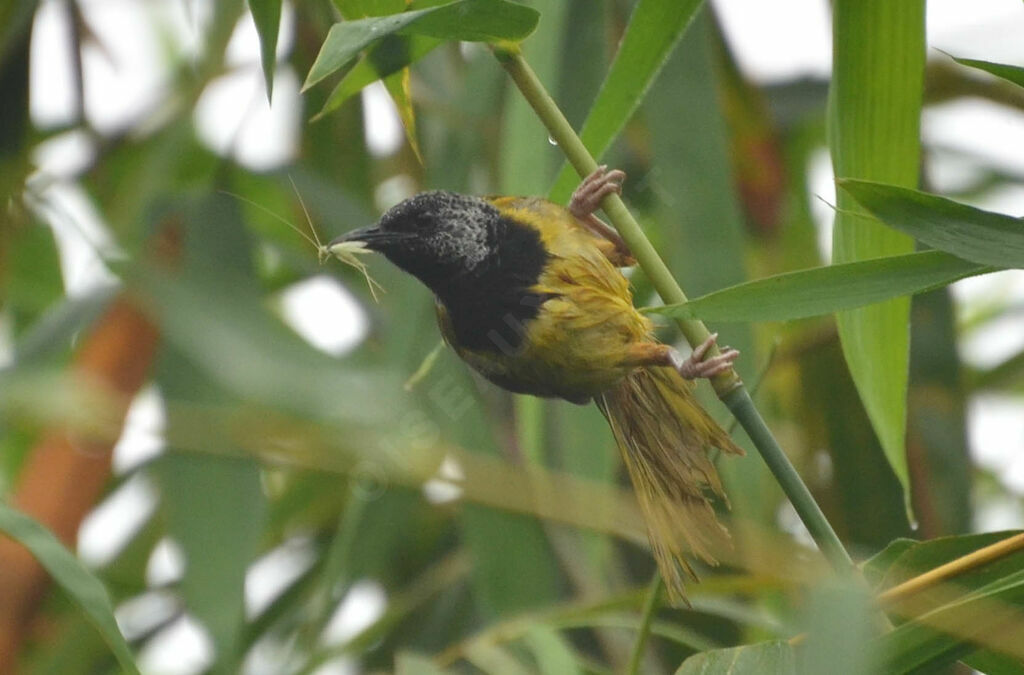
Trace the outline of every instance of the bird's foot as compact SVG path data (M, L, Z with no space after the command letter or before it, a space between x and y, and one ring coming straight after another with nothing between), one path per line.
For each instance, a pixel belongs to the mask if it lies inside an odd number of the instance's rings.
M713 332L704 342L694 349L689 358L683 359L678 353L673 351L672 366L686 379L711 378L732 368L733 364L740 354L738 350L725 346L719 354L710 358L705 358L712 346L716 343L718 334Z
M606 165L601 165L583 180L572 196L569 206L569 211L580 220L586 221L600 206L601 199L611 193L621 194L622 184L626 177L624 172L617 169L609 171Z

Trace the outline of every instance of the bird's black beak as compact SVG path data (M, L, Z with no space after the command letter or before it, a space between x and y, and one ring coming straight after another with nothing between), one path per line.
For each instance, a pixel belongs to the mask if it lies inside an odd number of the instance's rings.
M402 232L392 232L382 231L376 225L351 231L334 239L327 246L328 250L338 244L353 242L363 242L367 248L378 251L389 244L396 243L411 236L410 234Z
M353 230L338 237L329 242L327 248L329 249L338 244L353 242L364 242L368 247L372 248L372 243L375 239L379 239L383 233L375 226L371 226Z

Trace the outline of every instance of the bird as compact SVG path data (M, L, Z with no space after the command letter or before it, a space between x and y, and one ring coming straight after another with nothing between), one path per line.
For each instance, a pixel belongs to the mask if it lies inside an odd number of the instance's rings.
M698 579L688 555L716 565L715 551L728 544L728 534L715 515L715 499L727 502L710 450L739 455L744 453L696 400L692 380L713 377L731 368L740 352L727 347L710 357L718 335L714 333L685 359L673 346L655 340L652 322L634 306L629 282L620 269L636 263L622 238L596 215L604 196L621 193L625 172L602 165L581 181L567 207L539 197L470 195L440 190L419 193L388 209L374 226L354 230L331 241L325 248L335 250L354 245L379 253L434 293L438 325L445 342L477 373L507 391L582 404L595 403L608 422L641 507L653 555L672 599L685 602L685 582Z

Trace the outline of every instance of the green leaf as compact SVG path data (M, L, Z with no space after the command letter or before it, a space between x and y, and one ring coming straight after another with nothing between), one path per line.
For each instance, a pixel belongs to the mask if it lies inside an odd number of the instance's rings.
M524 636L524 641L533 654L538 666L538 673L545 675L580 675L582 671L571 646L559 633L552 629L538 624L531 627Z
M900 556L920 542L915 540L901 537L892 541L882 550L864 562L861 569L867 581L875 588L880 587L888 571Z
M1019 569L1008 575L907 622L880 638L877 644L868 648L885 654L887 669L896 672L906 672L927 667L932 668L953 662L975 650L979 644L993 647L1020 660L1024 658L1024 621L1020 620L1024 612L1024 570Z
M386 16L337 23L331 29L308 75L303 87L304 91L346 65L362 50L393 34L422 35L448 40L492 42L519 41L528 36L536 26L540 15L533 9L504 0L457 0L448 4Z
M260 40L261 62L265 80L269 103L272 97L273 80L276 61L276 53L282 6L282 0L247 0Z
M830 90L829 141L835 176L868 179L916 187L920 160L920 117L925 51L924 0L893 2L886 0L837 0L833 7L833 77ZM909 351L909 299L900 298L881 304L840 313L837 319L843 351L862 401L891 466L902 485L909 514L909 479L905 446ZM840 192L833 236L833 262L842 263L913 252L913 240L858 215L850 196Z
M9 254L5 254L5 268L2 278L5 288L6 306L21 315L32 317L61 299L64 288L60 265L60 260L52 228L34 223L24 227L12 227L5 236L4 244L9 247Z
M867 590L847 579L832 578L815 585L806 602L806 610L804 614L804 627L808 638L801 644L799 653L800 671L804 673L828 673L832 675L869 675L879 672L874 654L863 647L875 636L874 616L875 608Z
M488 675L529 675L532 671L527 669L512 651L504 648L502 645L478 642L473 643L466 651L466 659L474 666Z
M865 564L882 573L880 588L895 586L915 576L1020 533L1020 531L1002 531L978 534L941 537L921 542L899 538ZM956 578L953 582L962 589L976 588L995 581L1024 567L1024 552L1017 552L999 560L970 570Z
M385 38L369 49L365 57L349 70L331 93L321 110L312 118L314 121L335 110L347 100L373 82L400 72L405 68L414 63L444 42L440 39L416 35L410 36L392 35Z
M794 648L782 639L733 648L708 651L696 654L686 659L676 671L675 675L763 675L769 673L773 675L796 675L796 661Z
M987 650L979 650L963 658L962 662L979 672L988 675L1024 675L1024 663L1017 659L1000 653Z
M540 521L531 517L475 504L466 504L462 507L461 520L463 540L473 559L472 579L475 596L487 615L494 616L513 614L553 603L559 596L561 581L557 562ZM512 551L502 542L516 540L516 546ZM495 537L494 532L502 532L502 537Z
M218 672L234 672L238 664L240 632L244 624L244 589L246 569L258 552L266 509L258 467L252 460L218 456L171 452L162 457L157 464L157 474L162 494L161 504L166 517L168 534L180 544L187 562L182 588L186 607L209 631L215 645Z
M498 189L501 194L536 195L545 193L562 156L556 147L547 142L547 131L524 97L512 90L506 101L502 115L501 142L498 163ZM541 82L553 83L558 81L561 67L561 51L569 5L563 0L535 0L534 5L543 12L544 20L530 40L523 45L522 52Z
M978 263L1001 267L1024 268L1024 220L1001 214L982 210L941 197L919 191L881 183L848 179L838 181L840 187L851 194L860 204L888 226L903 232L932 247Z
M116 293L116 289L107 287L98 289L79 297L66 297L61 302L50 307L30 326L21 334L15 348L16 360L19 364L65 356L77 332L92 324L108 306Z
M1024 552L1018 551L967 570L943 583L916 594L893 609L897 617L924 615L924 620L909 621L893 633L880 639L882 648L888 653L892 664L905 668L952 662L973 649L965 640L981 637L980 644L987 644L983 637L1000 622L1006 623L1010 615L1017 624L1024 607L1024 581L1021 571L1024 566ZM897 540L865 564L874 578L882 577L881 588L895 586L921 574L1012 536L1019 535L1020 530L944 537L921 542ZM996 645L1020 644L1019 633L1016 639L1007 631L997 630L989 634L1002 637ZM1000 660L1002 656L997 651L977 651L979 658Z
M594 157L600 159L643 100L647 91L702 4L702 0L640 0L635 7L617 53L579 135L584 144ZM566 202L579 180L571 166L565 164L548 195L552 200L561 203Z
M0 530L27 548L58 584L82 610L106 641L124 672L138 675L138 671L130 648L118 628L110 598L105 587L48 529L30 517L0 501Z
M404 36L391 34L368 50L366 55L354 68L350 70L336 87L321 110L310 121L315 121L340 106L343 102L369 84L377 80L382 80L396 106L411 148L416 156L420 157L419 143L416 131L415 114L411 98L408 66L444 41L422 36ZM406 9L405 0L335 0L345 18L352 19L398 14ZM443 0L424 0L409 8L422 9L443 4Z
M1011 391L1018 390L1024 382L1024 350L1009 357L991 368L973 374L969 381L969 389L1005 389Z
M387 377L365 368L343 367L339 361L314 350L272 316L259 300L236 286L213 286L193 277L174 279L154 269L135 268L130 276L134 290L142 296L144 307L160 319L164 336L222 386L241 396L302 417L330 421L373 425L388 418L388 411L394 411L402 380Z
M1013 83L1024 88L1024 68L1020 67L980 60L953 57L956 62L962 65L982 70Z
M395 675L444 675L447 671L435 665L434 661L428 657L408 652L401 652L396 656L395 671Z
M698 317L710 321L781 321L833 313L937 288L963 278L996 271L990 267L966 261L941 251L926 251L918 253L846 263L781 274L723 289L678 305L644 308L645 312L684 318Z

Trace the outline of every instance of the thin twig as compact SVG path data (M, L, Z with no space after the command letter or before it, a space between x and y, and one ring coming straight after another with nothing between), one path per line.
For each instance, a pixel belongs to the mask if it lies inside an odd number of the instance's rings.
M905 599L950 578L961 575L984 565L1024 549L1024 532L1007 538L949 562L910 579L881 593L877 599L881 605L888 606Z
M626 672L630 675L635 675L639 673L645 649L650 633L654 614L659 606L663 587L663 582L660 572L656 570L650 583L642 612L641 623L638 629L628 667Z

